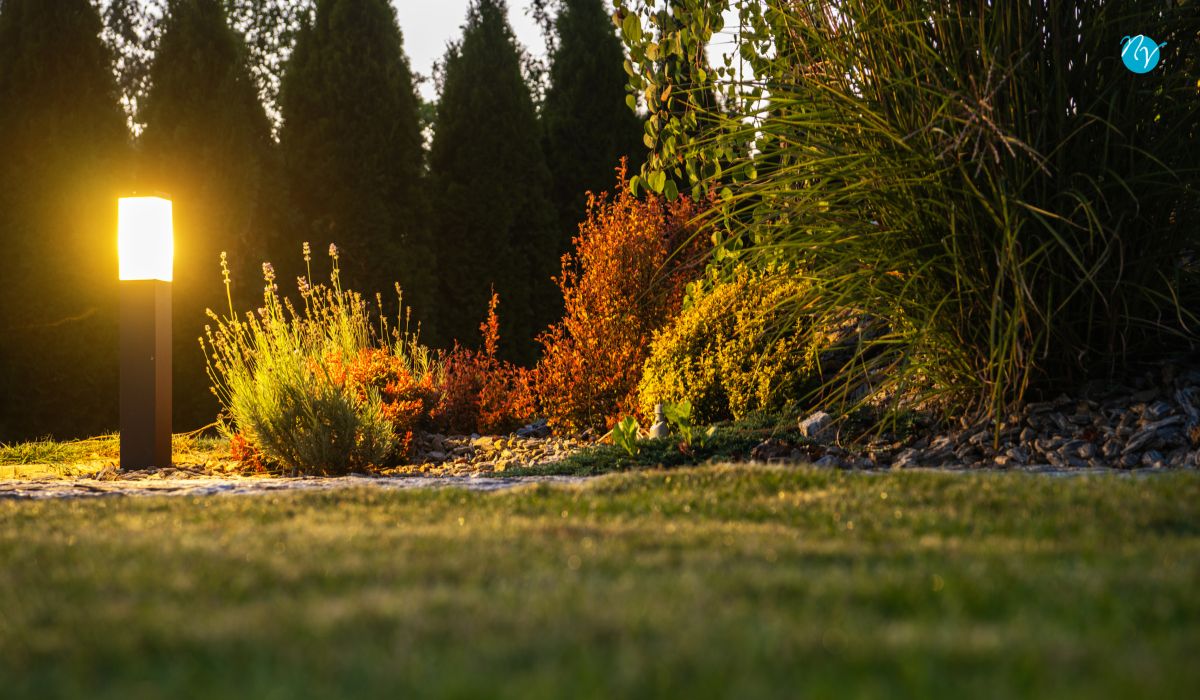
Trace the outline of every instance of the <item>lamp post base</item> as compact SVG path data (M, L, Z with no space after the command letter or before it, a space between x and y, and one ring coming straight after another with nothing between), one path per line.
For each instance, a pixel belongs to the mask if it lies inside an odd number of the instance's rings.
M120 465L123 470L171 467L172 395L171 326L171 283L157 280L126 280L120 282Z

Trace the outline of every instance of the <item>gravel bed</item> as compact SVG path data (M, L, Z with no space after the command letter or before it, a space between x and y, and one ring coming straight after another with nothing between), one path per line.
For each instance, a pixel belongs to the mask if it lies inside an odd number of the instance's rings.
M551 431L543 420L507 436L451 436L428 433L419 435L410 464L386 470L386 474L438 476L500 475L512 468L544 466L559 461L591 444L590 440L584 438L551 436Z
M1029 403L998 420L964 421L947 429L931 431L903 440L878 439L863 445L842 445L838 439L839 421L824 413L814 413L799 421L803 444L770 439L755 447L750 457L766 462L807 460L819 466L860 469L935 467L953 469L995 469L1043 472L1186 469L1200 469L1200 370L1167 365L1134 380L1131 385L1093 385L1073 395L1063 394L1054 399Z

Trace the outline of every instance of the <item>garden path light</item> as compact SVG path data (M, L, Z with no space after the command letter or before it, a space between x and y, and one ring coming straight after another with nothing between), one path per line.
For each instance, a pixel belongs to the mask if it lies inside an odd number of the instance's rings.
M118 199L118 236L120 299L120 464L122 469L139 469L171 466L172 387L171 382L171 289L174 256L172 201L164 196L131 196Z

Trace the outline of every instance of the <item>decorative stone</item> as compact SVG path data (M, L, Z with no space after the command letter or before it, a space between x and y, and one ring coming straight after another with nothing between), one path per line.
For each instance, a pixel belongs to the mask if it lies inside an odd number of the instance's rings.
M657 403L654 410L655 414L654 421L649 430L649 437L653 439L666 439L669 435L669 427L664 416L663 403Z
M840 468L843 464L841 458L832 454L826 454L815 462L814 461L814 466L826 468Z
M910 448L902 451L897 455L892 463L893 469L904 469L919 466L918 461L918 451Z
M1171 404L1160 400L1148 405L1143 412L1143 418L1152 421L1157 421L1167 416L1171 411Z
M790 459L796 451L790 443L776 438L768 438L754 447L750 453L750 459L757 461L762 461L766 462Z
M523 438L547 438L551 436L552 432L546 420L542 419L521 428L516 431L516 435Z
M832 417L828 414L822 411L818 411L799 421L799 429L802 436L814 441L822 439L826 434L832 425Z
M1160 468L1166 465L1164 455L1156 450L1149 450L1142 455L1141 462L1142 466L1150 468Z

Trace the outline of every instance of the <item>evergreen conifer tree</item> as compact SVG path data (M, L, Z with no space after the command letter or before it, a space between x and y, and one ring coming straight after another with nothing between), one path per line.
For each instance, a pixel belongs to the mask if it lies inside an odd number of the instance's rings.
M386 0L318 0L313 20L301 28L281 89L281 145L296 222L292 243L297 250L305 239L322 251L330 241L340 246L344 283L370 296L377 292L390 296L394 281L401 285L405 300L423 326L423 339L432 341L437 335L432 323L435 310L435 262L423 175L423 143L419 122L419 104L393 9Z
M430 172L435 195L442 306L441 319L447 338L474 345L479 341L478 327L493 287L500 296L501 354L509 359L530 364L536 355L533 340L562 306L550 277L557 271L559 244L555 228L556 216L548 195L550 175L542 149L539 124L528 86L522 75L519 48L507 20L507 6L503 0L474 0L470 6L462 40L448 51L430 158Z
M118 99L110 54L100 38L103 23L89 0L1 0L0 5L0 249L4 254L0 307L0 442L52 434L64 438L115 429L117 408L116 313L117 268L115 238L116 202L128 156L128 131Z
M276 171L270 126L247 62L243 38L230 27L222 0L171 0L150 73L150 89L141 115L146 126L141 137L141 185L170 194L174 205L176 260L174 279L173 357L176 393L187 399L176 403L176 426L186 430L212 422L218 409L207 388L203 356L196 344L207 322L205 308L228 314L228 306L219 266L219 254L227 252L233 269L232 284L239 306L256 297L263 279L256 270L270 254L273 225L270 198L274 196Z
M629 157L632 170L638 168L645 151L641 121L626 103L626 75L623 69L624 52L602 0L561 0L554 24L556 39L550 58L550 82L542 108L545 153L552 175L552 194L558 214L558 232L561 250L565 250L585 215L587 191L598 193L611 187L615 169L621 157Z

